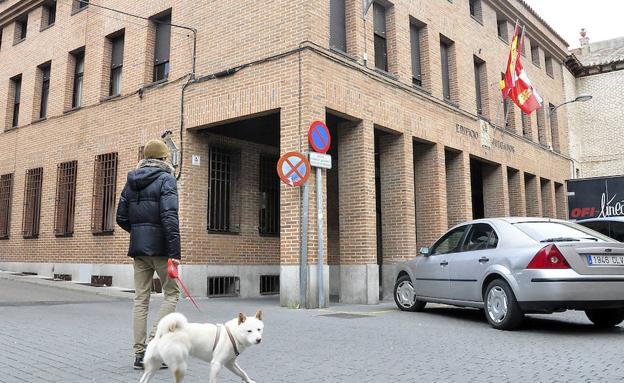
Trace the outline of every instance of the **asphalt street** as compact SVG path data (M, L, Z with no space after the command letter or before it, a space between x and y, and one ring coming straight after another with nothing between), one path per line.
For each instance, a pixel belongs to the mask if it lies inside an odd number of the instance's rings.
M196 312L188 300L181 301L178 309L194 322L224 322L242 311L251 315L258 309L264 310L265 332L263 343L239 356L239 363L257 383L264 382L620 382L624 380L624 326L602 331L594 328L581 312L531 316L520 330L513 332L492 330L479 311L436 305L421 313L400 312L389 302L374 306L344 305L333 304L327 310L298 310L280 307L277 298L251 300L203 298L198 301L203 312ZM95 382L138 382L141 373L132 369L131 295L111 289L89 287L0 273L0 382L57 382L72 383ZM195 359L190 364L186 382L208 382L209 365ZM172 382L169 371L160 370L154 382ZM222 371L221 382L240 382L238 378L228 371ZM152 299L152 315L162 298L155 294Z

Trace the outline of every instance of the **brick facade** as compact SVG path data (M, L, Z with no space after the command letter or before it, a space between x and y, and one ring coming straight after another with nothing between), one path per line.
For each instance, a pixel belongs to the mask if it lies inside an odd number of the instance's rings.
M0 241L0 263L19 269L30 263L125 265L128 235L118 228L110 235L97 236L90 233L94 159L99 154L118 152L117 196L122 190L126 173L136 165L138 147L170 128L183 151L182 175L179 182L183 255L195 293L204 293L206 275L266 272L264 265L281 274L281 301L285 306L299 303L298 265L301 233L301 189L280 185L280 237L261 236L258 232L258 213L261 203L258 188L260 155L309 150L306 131L311 120L326 120L334 135L334 168L323 172L326 268L333 277L325 279L326 289L345 302L377 303L381 281L385 297L392 290L392 264L415 256L417 247L428 246L451 225L472 218L471 160L480 163L485 216L563 214L566 210L562 184L569 175L567 117L559 113L557 136L545 139L559 143L558 153L539 143L535 117L528 137L523 137L520 110L512 114L514 132L484 127L476 113L474 55L485 62L484 77L487 81L482 113L500 126L502 119L497 81L507 59L508 45L497 36L496 14L526 20L528 40L554 58L554 76L525 59L527 72L547 103L558 104L564 100L562 62L566 44L519 1L483 1L480 22L469 15L468 1L385 0L389 74L375 68L372 9L364 21L361 1L346 0L347 53L329 49L329 0L193 4L182 1L157 1L137 4L114 0L101 1L102 5L149 17L171 9L172 23L197 28L196 80L191 79L193 37L189 30L172 27L169 81L151 85L155 25L150 21L117 14L92 5L73 15L68 2L57 2L56 24L40 32L41 8L36 1L7 0L0 5L0 25L3 29L0 63L0 115L6 129L0 135L0 175L14 173L10 239ZM240 151L239 181L236 186L237 233L218 234L207 231L209 146L225 146ZM57 163L78 160L75 229L72 237L56 237L53 232ZM25 170L40 166L44 168L40 236L34 240L20 236ZM108 98L111 48L106 37L124 30L124 60L121 96ZM48 118L38 121L34 118L38 97L37 65L52 62ZM70 109L74 59L70 53L85 47L84 86L82 108ZM421 42L422 87L412 85L410 24L416 20L423 23ZM310 192L308 250L310 264L317 263L315 173L308 179ZM440 35L452 41L450 59L451 102L444 100L440 59ZM22 74L21 106L18 127L10 129L12 98L9 79ZM27 39L13 46L14 17L29 13ZM315 307L315 268L311 266L309 301ZM256 295L257 286L250 283L246 295ZM180 141L180 116L184 124ZM202 159L193 166L192 156Z

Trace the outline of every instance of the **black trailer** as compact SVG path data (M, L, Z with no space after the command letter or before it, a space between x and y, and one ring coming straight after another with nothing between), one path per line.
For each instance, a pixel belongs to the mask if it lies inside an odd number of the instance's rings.
M624 216L624 176L615 176L611 177L600 177L568 180L567 182L569 219L577 220L581 219L613 217Z

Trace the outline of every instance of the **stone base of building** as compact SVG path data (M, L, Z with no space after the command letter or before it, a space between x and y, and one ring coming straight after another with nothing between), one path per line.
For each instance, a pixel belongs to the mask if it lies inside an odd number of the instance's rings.
M195 296L208 296L208 277L238 277L238 290L240 298L251 298L260 297L260 280L262 275L279 275L280 269L278 265L180 265L180 276L191 294ZM80 283L91 283L91 276L112 276L112 286L121 288L134 289L133 268L131 264L90 264L56 263L6 262L0 262L0 270L15 272L26 272L35 273L40 276L52 277L56 274L66 274L71 275L72 281Z
M299 265L282 265L280 268L280 303L282 306L294 308L301 306L300 298L299 279ZM308 270L308 284L307 307L311 309L315 308L319 308L318 277L318 269L316 265L309 265ZM325 307L329 306L329 299L330 295L329 286L329 266L324 265L323 270L325 303Z
M382 268L382 300L389 300L391 301L395 298L393 297L394 291L394 286L396 281L397 265L395 264L384 264Z
M367 264L365 265L340 265L340 284L339 301L342 303L357 304L379 304L379 268L377 264Z

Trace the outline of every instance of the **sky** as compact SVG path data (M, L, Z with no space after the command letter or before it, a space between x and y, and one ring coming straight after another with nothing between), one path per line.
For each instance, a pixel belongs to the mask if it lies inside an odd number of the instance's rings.
M590 43L624 36L624 0L525 0L553 29L567 41L571 48L576 48L580 46L579 40L580 36L579 32L581 28L586 28Z

